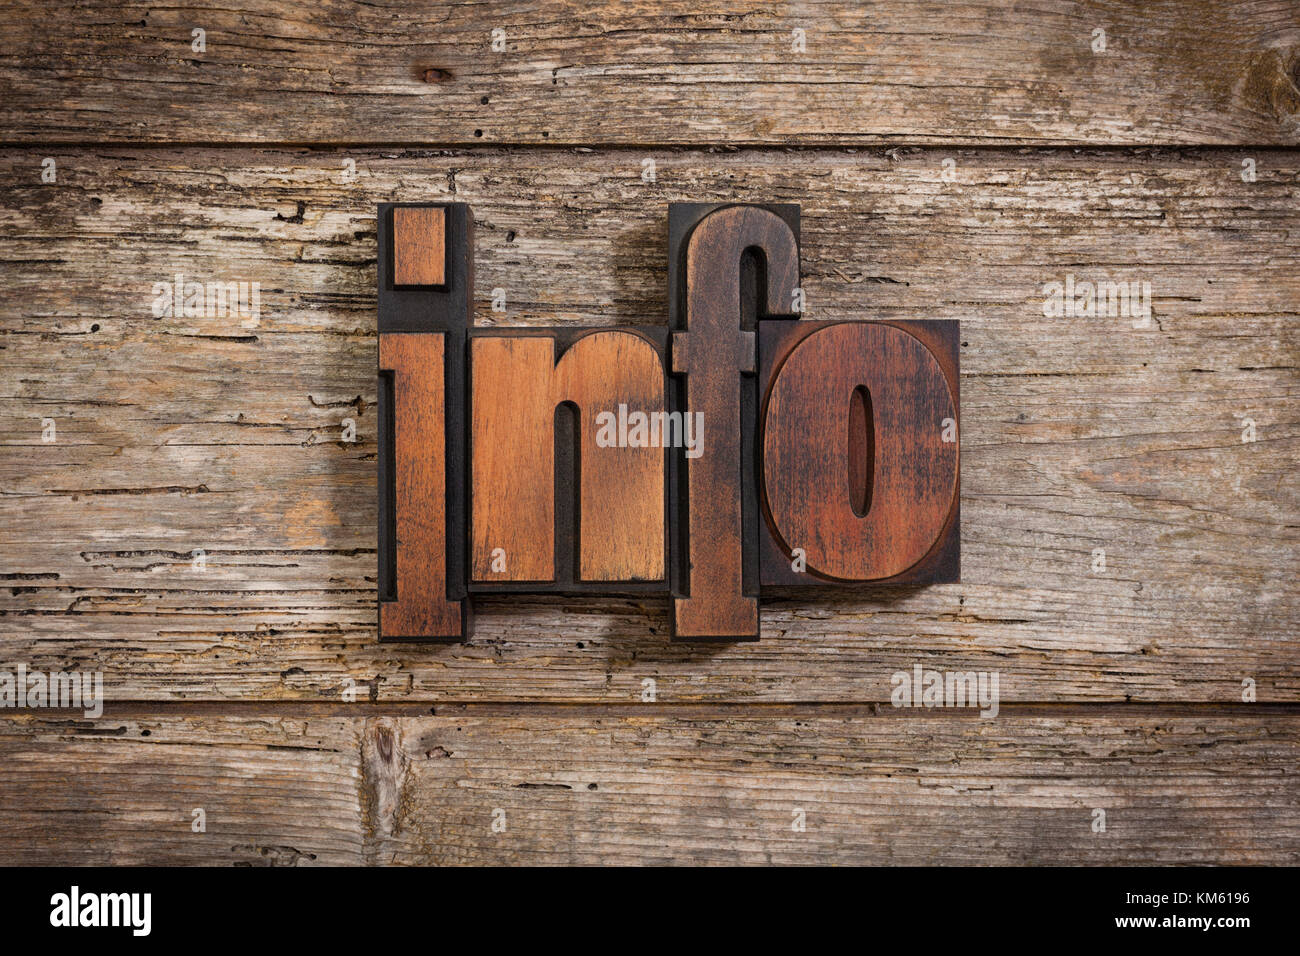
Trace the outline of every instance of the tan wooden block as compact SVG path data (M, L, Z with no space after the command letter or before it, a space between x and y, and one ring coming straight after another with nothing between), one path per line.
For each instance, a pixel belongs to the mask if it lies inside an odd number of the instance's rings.
M394 259L393 280L396 286L439 286L446 283L445 235L446 231L445 210L435 207L398 207L393 210L393 255Z

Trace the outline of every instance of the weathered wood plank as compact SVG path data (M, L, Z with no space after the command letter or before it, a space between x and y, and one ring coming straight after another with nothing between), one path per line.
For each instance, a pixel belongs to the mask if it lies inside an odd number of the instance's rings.
M1249 718L847 718L663 717L646 708L645 716L353 718L133 717L96 722L29 716L0 723L0 863L514 864L772 863L911 864L1295 864L1300 861L1300 825L1296 817L1300 721L1293 717ZM190 832L191 810L200 805L207 811L207 833ZM1106 832L1093 832L1097 809L1105 811Z
M0 724L0 831L6 835L0 857L8 865L186 865L219 864L251 866L343 865L363 862L362 794L356 732L345 719L287 718L89 720L7 715Z
M541 722L454 721L441 724L416 719L371 727L370 734L394 734L394 764L404 771L403 799L378 855L399 862L499 862L755 864L838 863L937 864L1300 862L1300 828L1296 820L1295 723L1172 720L1144 726L1135 721L1062 720L658 720L649 717ZM1106 833L1093 833L1093 809L1106 810ZM504 810L506 832L492 832L493 810ZM794 831L797 810L804 811L804 832Z
M52 142L528 144L878 144L882 143L1295 144L1300 133L1300 5L1294 0L1161 0L1139 4L1078 0L924 3L890 0L865 5L840 0L762 7L726 2L589 2L578 0L491 4L360 3L334 0L304 5L286 0L248 0L193 9L129 2L64 4L19 0L0 13L0 123L10 142Z
M642 183L638 151L350 152L358 177L345 183L344 154L300 151L57 151L58 185L34 184L42 151L0 151L0 175L14 183L0 216L5 296L0 303L0 628L8 658L36 668L100 667L110 699L336 699L352 681L379 700L635 700L652 677L662 700L888 700L891 674L913 666L1000 671L1003 700L1240 700L1242 679L1256 679L1260 701L1300 696L1298 563L1300 356L1300 163L1292 153L1253 151L1259 179L1243 183L1235 152L661 152L657 184ZM771 603L763 644L699 649L668 645L663 601L488 600L472 644L438 648L375 645L375 203L381 199L472 202L478 221L478 324L648 323L665 316L666 201L679 197L801 202L808 318L957 318L963 320L963 584ZM1043 286L1068 277L1150 282L1154 316L1146 329L1125 318L1044 318ZM259 318L152 316L153 286L179 270L202 280L261 282ZM58 441L42 443L42 418L55 419ZM505 289L507 313L491 312L492 289ZM1243 417L1255 420L1257 442L1243 443ZM356 421L357 443L341 441L346 418ZM941 179L946 157L955 159L956 182ZM1096 548L1105 549L1105 571L1092 572Z

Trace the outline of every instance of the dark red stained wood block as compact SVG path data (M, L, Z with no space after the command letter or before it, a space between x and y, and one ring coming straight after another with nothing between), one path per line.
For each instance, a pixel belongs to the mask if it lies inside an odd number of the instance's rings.
M959 557L959 396L956 372L957 322L875 323L783 322L764 324L763 405L760 415L764 518L770 541L763 553L763 583L777 585L887 581L894 583L957 580ZM798 547L806 556L805 572L792 568L792 552Z
M439 207L397 207L392 210L393 232L393 283L398 286L443 286L446 280L446 222L444 209Z

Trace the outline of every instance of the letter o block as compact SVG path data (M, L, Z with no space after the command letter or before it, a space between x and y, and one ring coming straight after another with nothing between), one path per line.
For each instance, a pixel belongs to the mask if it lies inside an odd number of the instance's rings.
M825 323L802 337L773 369L762 414L761 465L765 488L764 511L771 531L786 555L802 548L807 575L833 582L863 582L897 577L917 565L944 536L959 492L959 444L956 440L957 401L939 359L919 338L900 328L878 323Z

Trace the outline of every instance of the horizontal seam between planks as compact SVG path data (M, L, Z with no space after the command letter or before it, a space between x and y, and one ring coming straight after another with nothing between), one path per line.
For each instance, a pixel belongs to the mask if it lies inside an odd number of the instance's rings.
M1300 143L1104 143L1064 140L1060 141L1004 140L968 142L959 139L922 141L911 140L881 141L826 140L821 142L705 141L698 142L602 143L571 141L526 143L469 141L435 142L413 141L258 141L226 140L219 141L61 140L38 139L0 144L0 152L42 149L67 149L122 148L156 150L181 149L228 150L293 150L331 151L343 149L364 150L460 150L476 152L509 151L567 151L580 148L594 152L622 152L651 150L747 152L802 152L848 150L883 153L906 148L921 151L961 149L990 152L1009 151L1057 152L1064 151L1120 153L1143 151L1182 152L1190 150L1224 152L1246 150L1300 152Z
M428 701L359 702L274 700L220 701L134 701L105 702L103 715L96 722L128 718L205 717L479 717L651 717L703 719L896 718L980 719L978 708L924 707L894 707L888 702L844 702L822 701L778 702L670 702ZM1135 719L1184 718L1271 719L1300 717L1300 702L1153 702L1079 701L1075 702L1000 702L998 717L1095 718L1124 718ZM6 719L17 717L75 719L83 717L82 708L21 708L0 710L0 736Z

